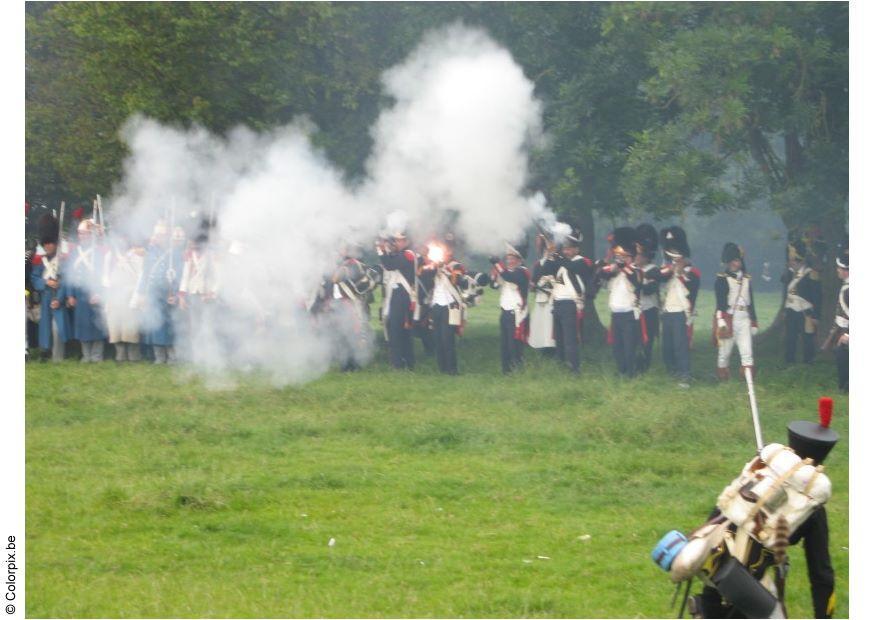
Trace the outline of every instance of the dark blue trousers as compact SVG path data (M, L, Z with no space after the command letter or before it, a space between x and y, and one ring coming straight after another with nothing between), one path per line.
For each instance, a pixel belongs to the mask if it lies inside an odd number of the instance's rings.
M686 312L669 312L662 314L662 336L663 358L668 371L684 379L688 379L690 375L690 359L686 320Z

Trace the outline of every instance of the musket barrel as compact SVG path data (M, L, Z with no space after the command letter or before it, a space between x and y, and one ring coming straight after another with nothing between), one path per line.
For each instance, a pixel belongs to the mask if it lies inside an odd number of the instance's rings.
M744 373L747 384L753 422L755 435L755 439L758 451L761 451L763 447L762 434L761 430L757 404L754 388L753 380L750 367L744 367Z

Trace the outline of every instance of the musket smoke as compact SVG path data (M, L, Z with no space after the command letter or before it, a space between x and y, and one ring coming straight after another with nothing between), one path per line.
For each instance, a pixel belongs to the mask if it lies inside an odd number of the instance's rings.
M499 252L505 241L519 240L533 219L532 197L525 195L529 148L542 140L541 106L534 95L534 87L508 53L482 32L457 25L429 35L405 62L384 74L385 91L396 101L379 116L372 130L375 148L367 163L367 177L353 188L343 181L343 175L311 143L312 128L304 119L261 135L241 127L219 138L198 127L182 131L138 116L127 123L121 133L132 153L125 163L123 179L107 201L115 230L145 240L155 222L175 202L177 219L190 212L215 213L217 225L209 245L219 264L221 310L212 311L190 336L193 369L223 374L227 371L256 368L267 370L278 384L302 382L324 373L337 358L338 343L363 338L342 322L329 317L317 323L305 310L308 298L337 263L341 243L369 245L379 233L403 227L418 240L440 231L441 223L452 220L454 229L472 251ZM549 217L549 211L539 198L538 216ZM357 356L366 358L369 346L358 349Z

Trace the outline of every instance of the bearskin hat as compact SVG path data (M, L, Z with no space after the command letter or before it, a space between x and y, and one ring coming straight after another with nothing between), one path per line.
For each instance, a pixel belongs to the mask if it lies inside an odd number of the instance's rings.
M645 223L640 225L635 229L636 239L636 248L637 252L649 258L653 258L655 256L659 241L659 237L655 227L650 224Z
M39 242L44 245L48 243L58 243L60 231L58 222L53 215L47 213L40 217L37 223L37 227Z
M210 239L210 235L215 225L215 221L208 217L201 217L193 240L197 243L208 243Z
M688 245L685 231L680 226L671 226L661 230L660 233L661 244L665 253L671 258L690 257L691 253Z
M806 260L808 253L807 245L801 240L793 240L788 243L787 248L787 261L796 260Z
M728 263L733 260L743 260L743 254L738 245L732 242L727 242L724 246L722 252L722 257L721 259L723 263Z
M611 249L616 254L628 255L634 257L636 253L636 241L637 237L635 229L628 227L620 227L613 230Z

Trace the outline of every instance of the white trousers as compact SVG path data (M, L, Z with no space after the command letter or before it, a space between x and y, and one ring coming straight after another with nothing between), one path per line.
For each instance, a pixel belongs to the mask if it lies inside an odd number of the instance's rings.
M536 301L531 307L530 320L530 327L528 341L529 346L536 348L554 348L556 344L553 334L553 306L552 302L540 303Z
M750 318L746 310L739 309L734 315L733 320L733 334L731 338L718 340L718 357L717 364L718 368L728 368L731 355L734 346L737 346L741 360L742 366L753 366L752 338Z

